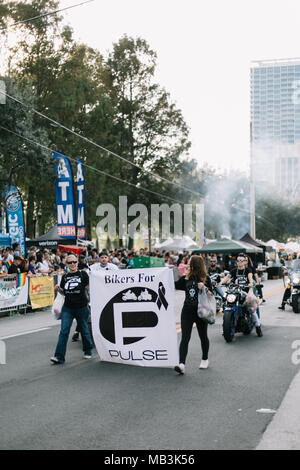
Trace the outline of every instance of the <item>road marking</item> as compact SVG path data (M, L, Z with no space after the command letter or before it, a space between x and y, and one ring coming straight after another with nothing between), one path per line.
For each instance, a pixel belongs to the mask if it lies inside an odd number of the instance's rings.
M273 409L268 409L263 408L256 410L257 413L268 414L275 414L277 411Z
M49 327L43 327L45 328L40 328L35 330L31 330L19 333L12 335L11 335L0 337L1 340L3 340L11 338L20 336L34 333L47 330L51 328Z
M272 296L280 293L284 291L286 289L283 287L279 288L278 288L268 292L265 296L264 294L264 298L268 298Z

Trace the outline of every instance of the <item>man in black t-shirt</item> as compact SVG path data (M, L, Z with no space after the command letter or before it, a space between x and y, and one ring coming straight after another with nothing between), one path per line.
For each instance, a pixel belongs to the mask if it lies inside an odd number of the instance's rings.
M68 339L73 320L76 319L82 336L84 359L90 359L93 345L88 326L88 321L90 313L88 306L88 299L86 293L86 289L89 284L89 275L84 271L78 271L78 259L73 253L67 256L66 263L70 271L62 276L60 286L56 286L56 290L65 296L65 300L61 314L61 329L55 353L50 360L53 364L61 364L65 362L65 357Z
M85 271L81 271L77 270L75 273L71 272L64 274L61 280L60 288L63 292L65 296L65 301L64 306L74 309L82 308L87 306L86 288L89 284L89 276Z
M81 271L85 271L85 272L89 270L89 266L85 263L85 257L84 255L80 255L79 257L78 270ZM79 340L80 328L77 322L74 333L72 337L72 342L76 342ZM90 325L90 320L89 323Z
M217 274L221 274L222 272L221 268L217 265L217 261L215 259L211 259L210 262L208 269L208 273L210 276L217 273Z
M241 270L238 262L238 266L237 268L230 271L231 280L237 285L244 288L247 290L251 287L253 287L253 276L252 271L248 268L245 267Z
M249 268L245 266L246 259L244 254L239 254L236 259L237 267L231 270L229 274L221 281L221 284L225 284L231 281L235 283L240 286L245 288L245 290L253 289L253 276L252 272Z

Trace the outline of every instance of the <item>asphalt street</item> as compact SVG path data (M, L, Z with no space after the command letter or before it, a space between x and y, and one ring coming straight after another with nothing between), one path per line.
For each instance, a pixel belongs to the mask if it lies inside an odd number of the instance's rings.
M210 348L210 367L206 370L198 370L201 354L199 339L194 328L186 365L186 374L180 377L171 369L134 367L101 362L95 350L93 359L87 361L82 359L81 343L69 342L66 363L62 366L50 366L49 359L54 351L59 331L59 323L53 320L49 311L37 312L20 317L0 318L0 337L5 343L7 352L6 365L0 365L0 449L58 449L149 450L256 449L291 383L300 368L292 362L293 342L300 339L300 315L294 314L289 306L285 312L277 310L282 294L282 281L267 281L265 290L267 301L261 308L264 338L258 338L254 332L249 336L238 335L232 344L226 344L222 336L222 317L218 318L217 323L209 328ZM182 302L182 293L176 293L176 318L179 322Z

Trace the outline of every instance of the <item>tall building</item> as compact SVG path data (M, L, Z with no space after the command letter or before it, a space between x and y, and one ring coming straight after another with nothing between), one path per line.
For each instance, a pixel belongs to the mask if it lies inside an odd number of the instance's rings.
M294 198L300 198L300 59L283 59L281 60L269 60L253 62L250 73L251 97L251 159L253 179L256 184L267 183L275 187L277 191L282 191Z

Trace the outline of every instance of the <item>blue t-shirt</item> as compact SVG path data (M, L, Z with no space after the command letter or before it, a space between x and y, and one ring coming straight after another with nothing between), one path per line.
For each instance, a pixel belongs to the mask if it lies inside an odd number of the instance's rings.
M33 274L36 274L34 267L29 263L28 267L29 271Z

